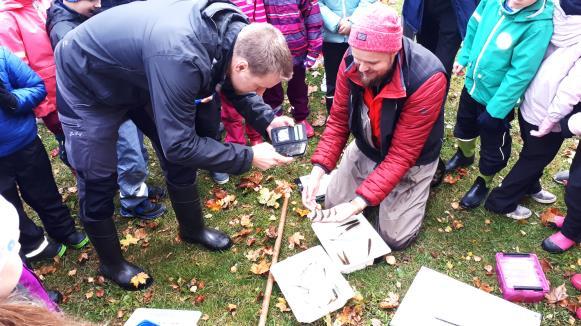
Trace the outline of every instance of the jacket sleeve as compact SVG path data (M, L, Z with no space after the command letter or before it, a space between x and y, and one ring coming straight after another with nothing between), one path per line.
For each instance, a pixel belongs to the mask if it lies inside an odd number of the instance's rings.
M325 0L321 0L320 2L319 0L319 6L324 25L326 29L332 32L337 32L339 25L340 20L341 21L342 17L338 15L326 6Z
M68 33L78 26L73 24L69 22L63 21L64 22L59 22L54 25L50 31L49 36L51 44L51 46L54 50L59 41L63 39Z
M253 156L252 148L231 143L225 144L208 137L202 137L197 134L195 129L196 111L195 99L197 98L203 76L198 68L185 58L179 55L155 55L145 59L145 71L148 81L154 120L158 131L162 149L167 160L175 164L190 166L233 174L240 174L250 169Z
M350 92L347 78L345 75L345 63L343 59L340 65L336 81L335 95L330 115L320 140L311 159L312 164L321 166L328 173L335 168L345 146L350 134L349 125L349 102Z
M239 95L235 92L230 82L226 81L221 89L222 95L226 97L231 104L236 110L239 113L250 123L253 128L267 138L270 137L266 134L266 130L274 118L275 117L274 112L268 104L264 103L263 98L255 93L251 93Z
M417 161L442 109L446 94L447 79L444 73L437 73L429 78L419 89L406 100L395 129L391 145L385 158L377 167L361 184L355 192L367 201L369 205L377 206L386 198L401 179Z
M18 103L14 113L18 114L27 114L32 112L32 111L47 95L43 81L31 68L15 55L5 49L1 50L5 53L6 63L6 68L10 85L12 89L11 93L16 97Z
M322 36L322 31L323 21L321 17L319 5L317 0L301 0L301 13L304 20L307 34L308 50L306 60L312 64L315 62L321 52L323 39Z
M581 101L581 87L579 87L581 80L581 56L569 71L566 77L561 80L556 93L548 109L548 117L550 121L557 122L559 121L564 117L568 115L572 111L574 106ZM581 46L581 44L577 45Z
M489 114L493 117L503 119L507 116L510 111L514 108L532 80L540 66L553 32L552 21L550 23L540 24L531 28L524 36L514 48L510 66L493 97L489 101L486 108Z
M469 59L475 35L479 25L482 18L481 16L483 12L488 0L481 0L475 11L472 14L468 22L466 30L466 34L464 38L460 52L457 58L457 62L463 66L466 67Z

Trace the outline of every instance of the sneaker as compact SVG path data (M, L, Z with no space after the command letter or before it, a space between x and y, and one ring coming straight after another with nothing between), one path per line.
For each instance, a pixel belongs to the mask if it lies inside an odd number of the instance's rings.
M167 194L166 190L162 187L152 186L148 185L148 198L155 201L159 201L165 198Z
M565 171L561 171L557 173L553 176L553 180L558 183L564 185L566 185L568 181L569 177L569 171L567 170Z
M313 128L307 120L306 119L301 121L296 121L297 124L304 124L306 131L307 137L310 138L314 136L314 130Z
M229 180L229 174L227 173L214 172L210 171L210 174L214 182L219 185L226 184Z
M523 206L519 205L518 205L516 209L514 211L507 214L505 215L508 217L516 220L520 220L529 218L532 214L531 210Z
M66 237L62 242L64 244L75 249L80 249L82 248L89 243L89 239L84 232L75 231Z
M539 203L546 204L551 204L555 202L556 202L557 198L555 195L546 190L543 189L537 193L529 195L533 200Z
M158 218L166 212L166 207L159 203L154 203L149 200L145 200L133 209L128 209L124 207L121 208L120 213L121 216L127 218L137 218L145 220L150 220Z
M62 257L66 251L67 247L64 245L50 240L45 237L43 241L38 248L27 253L25 253L26 260L31 263L43 261L50 261L56 257Z

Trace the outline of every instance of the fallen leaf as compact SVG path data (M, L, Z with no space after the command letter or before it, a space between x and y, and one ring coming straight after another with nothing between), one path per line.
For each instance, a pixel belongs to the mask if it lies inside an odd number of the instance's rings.
M256 242L256 238L254 237L249 237L246 241L247 246L251 246Z
M310 94L318 91L318 87L315 85L309 85L308 88L308 92L309 96Z
M233 265L230 269L231 274L232 273L236 273L237 271L237 264Z
M386 260L387 264L391 265L395 265L396 263L396 258L392 255L388 255L385 258L385 262Z
M260 171L255 171L249 175L241 178L241 179L237 187L241 189L252 189L257 190L257 189L260 185L263 179L263 175Z
M453 202L452 201L451 206L454 210L460 210L460 206L458 202Z
M199 295L197 296L196 296L194 300L195 304L199 304L204 302L205 300L205 296L203 295Z
M378 318L373 318L372 320L371 318L371 322L370 320L372 326L382 326L382 324L381 320L377 319Z
M494 274L493 270L493 266L491 265L485 265L484 268L486 272L486 275L490 276Z
M285 180L275 180L275 184L278 186L274 189L274 192L281 195L281 196L285 194L290 194L295 187L296 189L296 185L295 183L291 183Z
M127 247L130 245L137 244L139 241L139 239L134 237L130 234L127 234L124 239L121 239L120 242L122 246L123 247Z
M559 209L551 207L542 212L540 216L541 222L544 226L548 226L553 223L554 223L556 215L557 216L564 216L564 215Z
M492 292L494 288L489 285L488 283L483 282L482 283L478 277L474 277L473 279L473 283L476 287L485 292L490 293Z
M395 293L391 292L389 292L387 298L382 300L379 305L381 309L390 309L397 308L399 305L399 295Z
M320 127L325 125L326 121L327 118L325 114L321 113L318 113L312 121L311 124L314 127Z
M253 226L253 224L251 222L251 216L253 215L249 214L251 215L242 215L240 219L240 225L246 228L252 228Z
M211 193L214 197L216 199L221 199L225 198L228 194L226 191L220 188L216 187L214 187L211 191Z
M363 305L359 304L354 306L344 306L340 313L337 314L335 321L332 325L361 325L362 321Z
M76 275L77 271L76 269L73 269L71 270L67 273L69 277L70 275L71 277Z
M236 197L235 195L230 194L223 198L218 201L221 205L223 210L224 209L225 209L233 207L237 204Z
M60 152L58 147L54 148L54 149L50 151L50 156L51 158L55 158L58 154L59 156L59 152Z
M290 311L290 309L287 305L287 303L285 299L281 297L280 297L276 299L278 302L274 305L282 312L286 312Z
M151 290L146 291L143 296L143 300L144 304L150 304L153 298L153 289L149 289Z
M463 223L459 220L455 219L452 222L452 227L457 230L458 230L464 227Z
M545 258L543 258L542 260L541 258L540 264L544 273L548 273L549 271L553 269L553 267L551 263Z
M94 296L94 292L92 291L88 291L90 292L85 293L85 297L86 299L90 299Z
M231 312L232 313L236 311L237 309L237 305L233 304L228 304L227 307L228 312Z
M276 209L278 209L280 205L277 200L282 197L282 194L271 191L267 188L265 187L259 190L258 202L269 207L273 207Z
M268 238L274 239L277 238L277 230L276 226L272 225L265 231L265 232Z
M123 317L125 313L124 311L120 309L121 310L118 310L116 315L118 319L124 318Z
M105 282L105 278L101 275L97 276L97 277L95 281L95 284L99 285L103 285Z
M309 213L310 211L307 209L296 208L295 211L298 215L300 217L306 217Z
M134 285L135 288L138 288L140 284L146 284L148 278L149 279L150 278L149 275L144 272L141 272L131 278L130 283Z
M449 226L446 226L444 230L446 233L450 233L452 230L453 229Z
M270 267L271 264L265 260L263 260L258 264L252 264L251 269L250 269L252 273L257 275L261 275L269 271Z
M305 239L303 235L299 232L295 232L293 235L288 238L289 245L288 248L291 249L295 249L295 246L298 246L300 248L306 248L304 244L301 244L301 241Z
M212 211L217 212L221 210L222 210L222 204L219 200L212 198L210 199L209 199L205 202L205 206Z
M55 273L57 270L57 268L53 265L44 265L39 268L34 270L35 274L39 275L39 276L43 275L42 276Z
M474 261L479 262L483 259L479 256L475 256L473 257Z
M78 192L78 190L76 186L71 186L73 187L68 187L67 189L68 193L73 194Z
M251 250L246 253L245 256L249 261L256 262L260 256L261 250L262 249L258 249L256 250Z
M447 268L449 269L453 269L454 266L449 260L446 264Z
M560 302L568 298L567 291L567 290L564 283L556 288L552 288L550 292L546 294L545 295L545 299L546 297L548 303L551 304L555 304Z
M98 288L95 292L95 296L99 298L102 298L105 294L105 290L102 288Z
M138 228L135 232L134 234L135 238L140 239L145 239L147 236L148 235L146 230L144 229L146 228Z
M245 228L238 232L233 234L232 236L232 240L235 242L239 242L241 239L242 238L252 233L253 230L251 229Z
M453 185L457 183L461 178L460 176L453 176L452 174L448 174L444 177L443 182L445 183Z

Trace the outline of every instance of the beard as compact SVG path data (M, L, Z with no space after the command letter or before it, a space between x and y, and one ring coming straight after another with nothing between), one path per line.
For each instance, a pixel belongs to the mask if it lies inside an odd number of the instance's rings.
M363 85L368 88L372 87L376 87L380 86L381 83L385 77L385 75L379 75L373 78L366 77L363 73L359 72L360 79Z

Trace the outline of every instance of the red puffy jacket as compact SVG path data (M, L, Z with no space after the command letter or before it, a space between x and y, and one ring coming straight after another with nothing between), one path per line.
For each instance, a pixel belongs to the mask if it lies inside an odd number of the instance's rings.
M32 68L43 80L48 94L46 98L34 111L36 117L41 118L46 116L52 112L56 111L56 84L55 65L53 53L50 42L45 28L46 16L46 11L50 5L50 1L30 0L2 0L0 3L0 44L8 48Z
M389 90L382 92L376 97L402 100L404 104L399 114L387 153L375 169L361 184L355 193L364 198L369 205L377 206L385 199L400 180L418 160L429 137L443 131L441 123L443 106L447 87L447 79L442 67L434 69L435 73L427 73L432 67L424 69L420 66L413 70L428 74L419 87L412 91L406 88L403 75L399 74L384 88ZM355 64L347 65L344 59L339 68L334 99L331 114L316 150L311 159L312 163L320 166L328 172L335 168L351 132L349 121L351 111L350 102L351 95L350 82L359 87L363 87ZM434 56L422 48L420 56ZM402 69L403 64L401 59L396 65L395 69ZM439 152L439 146L435 154L435 160ZM433 130L439 120L437 128L442 130ZM417 47L404 42L407 46ZM404 57L403 48L400 57ZM414 57L407 54L406 58ZM350 56L348 50L346 57Z

